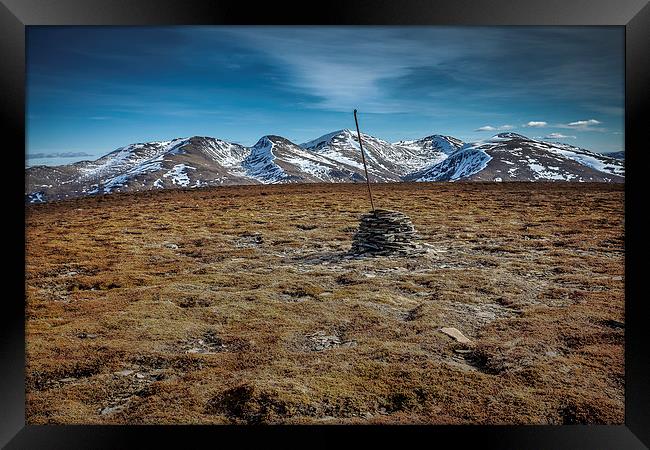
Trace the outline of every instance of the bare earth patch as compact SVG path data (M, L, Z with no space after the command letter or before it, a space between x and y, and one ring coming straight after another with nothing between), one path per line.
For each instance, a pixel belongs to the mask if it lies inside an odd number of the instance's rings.
M377 204L409 215L427 252L409 257L354 257L348 253L359 218L368 209L364 185L297 185L251 186L122 194L27 207L27 232L27 421L31 424L54 423L342 423L517 424L624 423L624 193L622 185L541 183L405 183L374 186ZM442 329L455 328L466 340L443 333Z

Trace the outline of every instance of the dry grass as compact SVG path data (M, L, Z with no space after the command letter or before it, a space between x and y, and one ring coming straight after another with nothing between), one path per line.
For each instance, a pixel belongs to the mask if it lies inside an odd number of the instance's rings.
M363 185L295 185L240 187L109 196L28 207L27 218L27 419L29 423L466 423L497 424L623 423L624 399L624 243L623 186L601 184L418 184L377 185L374 192L380 207L407 213L431 250L414 258L346 258L359 215L368 209ZM476 343L467 349L439 331L444 326L456 327ZM320 338L333 344L323 348L314 343Z

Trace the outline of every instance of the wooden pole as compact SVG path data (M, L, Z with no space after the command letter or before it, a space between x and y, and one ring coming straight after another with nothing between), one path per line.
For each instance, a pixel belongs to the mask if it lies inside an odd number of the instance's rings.
M354 109L354 115L360 149L361 149L362 160L364 167L370 201L373 213L375 213L375 210L372 195L369 178L362 143L357 116L357 111L358 110Z

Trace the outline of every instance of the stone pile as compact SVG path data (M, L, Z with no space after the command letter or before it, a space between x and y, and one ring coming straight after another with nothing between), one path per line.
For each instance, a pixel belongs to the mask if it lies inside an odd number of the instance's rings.
M351 253L357 255L409 255L423 252L422 247L415 242L418 238L414 227L409 217L397 211L379 210L362 215L359 227L353 238Z

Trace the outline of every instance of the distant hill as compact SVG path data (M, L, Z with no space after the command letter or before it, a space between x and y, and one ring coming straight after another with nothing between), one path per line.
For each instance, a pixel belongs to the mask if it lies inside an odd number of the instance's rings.
M620 152L615 152L604 154L602 155L617 159L624 160L625 158L625 151L618 151Z

